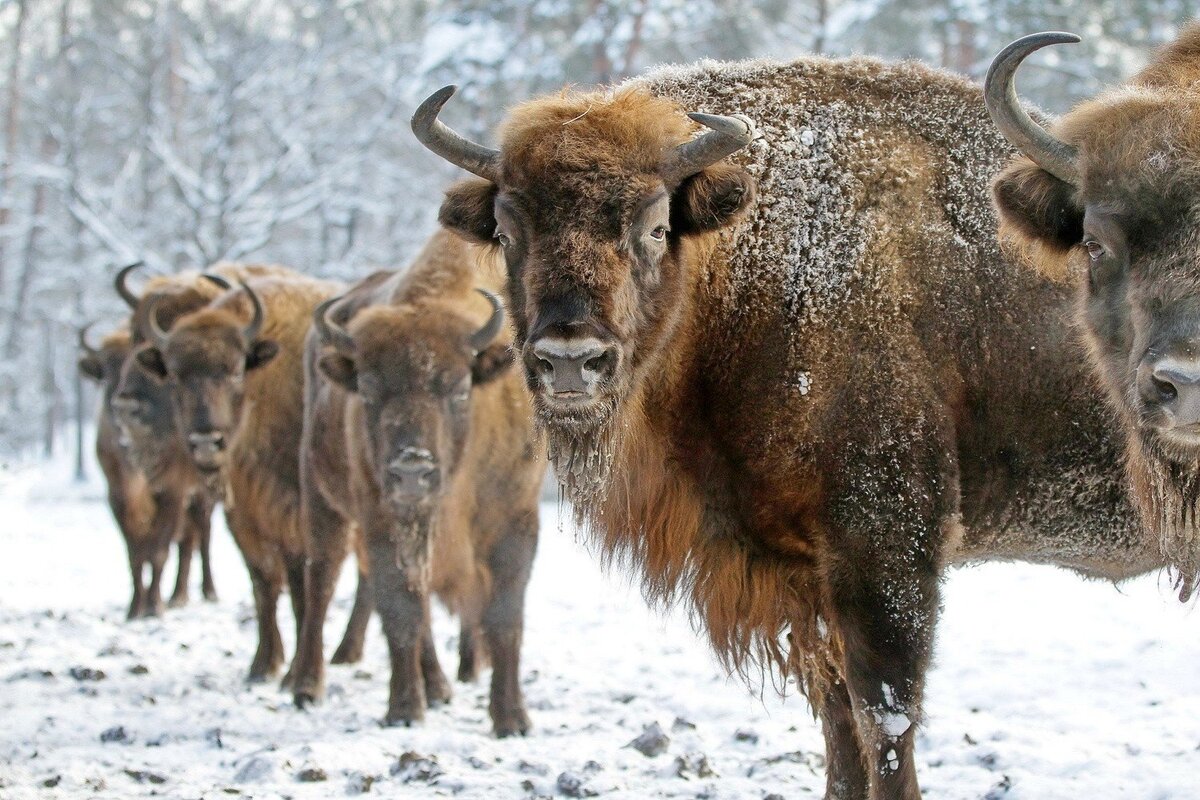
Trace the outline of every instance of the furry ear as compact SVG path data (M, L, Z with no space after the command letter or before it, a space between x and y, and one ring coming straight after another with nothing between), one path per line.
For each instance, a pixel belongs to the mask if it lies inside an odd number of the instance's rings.
M250 347L246 357L246 370L252 370L261 367L272 360L279 353L279 346L276 342L269 340L257 340Z
M443 226L457 233L468 241L479 244L495 244L494 236L497 225L494 214L494 202L498 189L495 183L482 179L473 178L460 181L449 188L439 211L438 219Z
M1064 251L1079 243L1082 237L1084 209L1077 204L1073 187L1043 170L1026 157L1019 156L997 175L992 184L993 200L1003 225L1023 238L1033 240L1056 251Z
M103 367L98 357L94 355L87 355L80 357L78 363L78 367L81 374L94 381L99 382L103 381Z
M476 355L472 368L472 381L474 386L483 385L501 376L512 363L514 358L512 348L509 344L497 342L490 345Z
M711 231L730 225L754 200L756 187L753 178L741 168L733 164L719 163L688 178L675 190L671 205L671 226L673 234L682 235Z
M334 352L326 352L318 358L318 368L327 378L347 391L356 393L358 388L357 375L357 369L353 359Z
M167 376L167 369L161 351L155 347L145 347L137 351L136 356L138 362L149 375L160 381L165 380Z

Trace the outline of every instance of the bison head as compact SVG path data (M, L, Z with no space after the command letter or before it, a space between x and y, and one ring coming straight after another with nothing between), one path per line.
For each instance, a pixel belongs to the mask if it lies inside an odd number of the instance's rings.
M245 323L229 302L219 299L211 305L181 317L168 332L163 330L157 316L157 302L149 302L146 315L146 334L149 344L137 352L137 360L149 375L170 385L178 427L183 433L195 464L203 472L213 474L225 466L228 448L242 422L245 373L267 364L278 352L278 343L260 338L264 320L263 306L256 293L243 282L242 289L252 308L251 320Z
M111 410L113 398L118 384L122 367L131 350L129 336L123 332L109 334L98 348L88 342L88 333L96 322L91 322L79 330L78 341L80 353L78 365L81 374L101 385L103 389L103 402L106 408Z
M409 566L423 563L438 500L449 486L463 454L470 426L473 390L499 377L511 363L511 349L505 341L494 341L503 324L504 312L497 298L480 289L492 306L492 313L482 328L450 303L425 302L418 306L381 306L365 308L344 327L335 320L337 310L329 311L339 298L324 302L313 314L322 349L317 366L328 379L361 399L364 429L357 432L365 445L362 452L382 502L390 508L400 529L391 532L397 537L398 561Z
M694 270L702 269L706 251L696 243L706 234L731 225L752 200L755 185L745 170L721 160L750 143L754 126L744 118L682 113L675 103L638 89L540 99L513 110L503 130L501 149L492 150L463 139L441 123L436 115L456 89L448 86L425 100L413 118L413 131L430 150L479 176L451 187L439 213L441 223L471 241L501 248L508 269L507 292L519 356L539 421L547 427L560 480L582 453L600 439L618 406L659 376L675 330L685 315ZM695 122L710 130L694 139Z
M1012 78L1023 57L1045 45L1079 41L1073 34L1043 33L1019 39L998 55L988 74L986 92L988 107L999 128L1021 153L994 180L994 196L1004 227L1018 238L1037 243L1040 262L1078 275L1079 317L1098 375L1127 430L1134 493L1150 527L1161 535L1165 551L1188 585L1200 569L1200 538L1196 534L1197 503L1200 499L1200 173L1200 57L1200 26L1192 28L1127 85L1081 105L1057 123L1052 133L1034 122L1018 103Z

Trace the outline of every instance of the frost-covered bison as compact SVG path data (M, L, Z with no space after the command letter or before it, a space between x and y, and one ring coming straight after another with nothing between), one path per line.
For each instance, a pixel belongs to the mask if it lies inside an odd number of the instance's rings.
M285 658L277 623L277 600L286 581L289 589L298 631L303 615L304 540L299 513L299 448L303 408L303 345L314 307L342 287L289 272L247 280L200 308L178 318L167 332L156 314L164 299L151 303L145 312L149 343L135 355L144 370L170 387L178 426L184 433L192 460L210 486L221 494L229 527L246 562L252 582L257 614L259 644L248 674L250 681L263 681L280 670Z
M1020 109L1012 81L1018 65L1030 52L1050 44L1079 41L1073 34L1043 33L1019 39L997 57L988 75L987 100L997 125L1021 152L997 177L993 189L1005 233L1035 247L1033 262L1045 273L1078 285L1074 316L1086 334L1094 370L1107 393L1126 438L1125 461L1136 502L1147 528L1158 535L1162 551L1173 567L1181 598L1190 597L1200 576L1200 529L1196 526L1200 500L1200 237L1196 234L1200 206L1200 24L1192 24L1127 83L1077 107L1047 131Z
M520 360L557 471L583 521L610 555L640 569L650 598L688 602L720 653L734 668L762 662L798 678L824 725L830 798L918 798L913 745L939 604L939 578L948 565L991 557L1063 564L1090 575L1121 578L1160 566L1158 548L1143 534L1125 487L1121 444L1067 320L1073 294L1000 253L987 184L1012 153L991 125L978 87L917 65L812 59L786 64L754 62L662 70L612 90L541 98L511 110L496 151L462 139L435 118L454 88L430 96L413 117L414 132L430 149L478 176L451 187L439 213L444 226L501 251L508 267L507 298Z
M490 713L497 736L524 734L530 728L518 677L526 590L537 541L539 485L545 470L544 447L535 433L528 396L512 363L511 336L503 326L504 312L493 295L477 287L487 279L476 270L477 250L449 233L438 232L405 272L380 272L361 281L344 296L319 305L307 346L305 422L302 450L302 498L309 543L305 623L292 672L298 706L319 698L323 691L321 631L348 537L361 536L369 557L374 603L380 613L391 656L392 673L386 722L404 725L423 718L425 707L449 700L450 688L437 659L429 617L430 597L436 595L461 619L459 680L473 680L484 657L492 662Z

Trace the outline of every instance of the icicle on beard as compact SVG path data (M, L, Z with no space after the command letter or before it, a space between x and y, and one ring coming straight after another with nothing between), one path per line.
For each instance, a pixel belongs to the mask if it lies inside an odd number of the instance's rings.
M395 547L395 566L403 574L409 591L416 592L429 585L431 577L432 545L436 531L436 512L419 513L407 518L396 517L388 535Z
M1144 434L1131 438L1126 467L1133 487L1135 501L1147 529L1158 536L1160 551L1167 563L1170 577L1182 603L1192 598L1200 576L1200 529L1197 524L1200 507L1200 464L1181 464L1166 456L1155 442Z
M607 496L616 452L620 444L614 425L605 423L586 429L579 427L555 424L539 417L539 426L546 432L549 458L560 486L559 498L560 506L564 499L571 501L574 509L575 522L582 527L588 523Z

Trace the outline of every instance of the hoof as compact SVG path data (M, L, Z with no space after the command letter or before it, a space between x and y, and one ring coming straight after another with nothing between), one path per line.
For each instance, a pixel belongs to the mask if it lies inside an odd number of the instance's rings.
M384 727L410 727L424 721L424 711L422 707L413 708L389 710L383 721Z
M522 708L498 717L493 717L494 730L496 737L501 739L516 736L526 736L532 727L529 717Z
M218 594L214 588L207 588L203 590L203 597L206 602L215 603L219 601Z
M172 596L168 602L167 607L171 609L178 609L187 606L189 602L189 598L186 594L182 596Z

